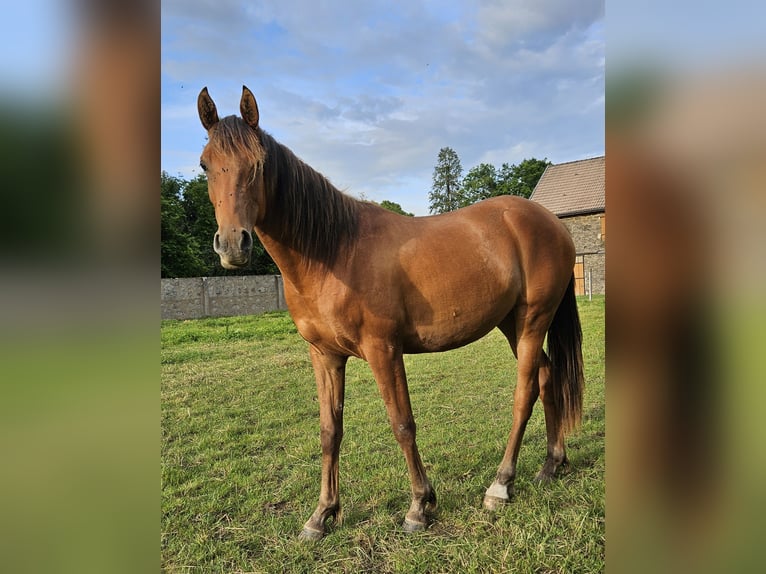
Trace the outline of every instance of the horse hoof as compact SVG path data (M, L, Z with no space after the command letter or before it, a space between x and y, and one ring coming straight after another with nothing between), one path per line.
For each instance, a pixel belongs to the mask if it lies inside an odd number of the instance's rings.
M508 503L509 499L486 495L483 500L483 505L487 510L494 511L498 509Z
M324 532L305 526L299 536L299 540L312 541L312 542L321 540L324 536Z
M490 486L485 493L483 504L487 510L494 511L510 501L510 498L513 493L513 482L503 485L495 481Z
M426 529L428 525L424 522L411 520L406 517L403 523L403 527L404 531L410 533L422 531Z

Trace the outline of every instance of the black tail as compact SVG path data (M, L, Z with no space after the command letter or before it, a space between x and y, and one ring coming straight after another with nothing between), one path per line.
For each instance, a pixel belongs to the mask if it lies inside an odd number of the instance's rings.
M579 426L581 419L584 384L582 350L582 332L574 289L574 276L572 276L564 296L556 312L548 332L548 354L551 364L551 388L557 410L565 433L573 430Z

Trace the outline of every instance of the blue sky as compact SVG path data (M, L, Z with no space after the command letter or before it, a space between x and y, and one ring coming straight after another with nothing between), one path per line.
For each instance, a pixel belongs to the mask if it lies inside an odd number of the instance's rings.
M428 214L428 194L439 148L450 146L459 154L464 172L481 163L516 163L528 157L547 158L556 163L604 154L604 0L535 0L459 1L427 0L350 2L343 0L262 0L256 3L222 0L170 0L162 2L162 169L175 176L194 177L205 136L196 114L196 96L207 85L221 116L237 113L242 84L249 86L258 100L262 127L347 193L377 201L392 200L418 215Z

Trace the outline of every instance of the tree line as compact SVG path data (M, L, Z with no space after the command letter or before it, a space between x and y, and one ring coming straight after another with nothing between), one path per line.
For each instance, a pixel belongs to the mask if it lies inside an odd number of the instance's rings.
M429 196L429 209L432 214L444 213L458 209L488 198L503 195L515 195L528 198L531 194L546 168L551 164L547 159L541 160L533 158L525 159L518 164L503 163L499 169L486 162L472 168L464 177L460 160L456 152L451 147L444 147L439 152L436 165L433 173L432 186Z

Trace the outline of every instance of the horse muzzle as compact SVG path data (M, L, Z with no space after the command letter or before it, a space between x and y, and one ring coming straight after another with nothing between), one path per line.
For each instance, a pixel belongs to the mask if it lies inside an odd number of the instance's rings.
M223 232L219 231L215 234L213 243L214 251L219 255L221 264L225 269L241 269L249 265L253 244L252 234L247 230L243 228L238 229L234 228Z

